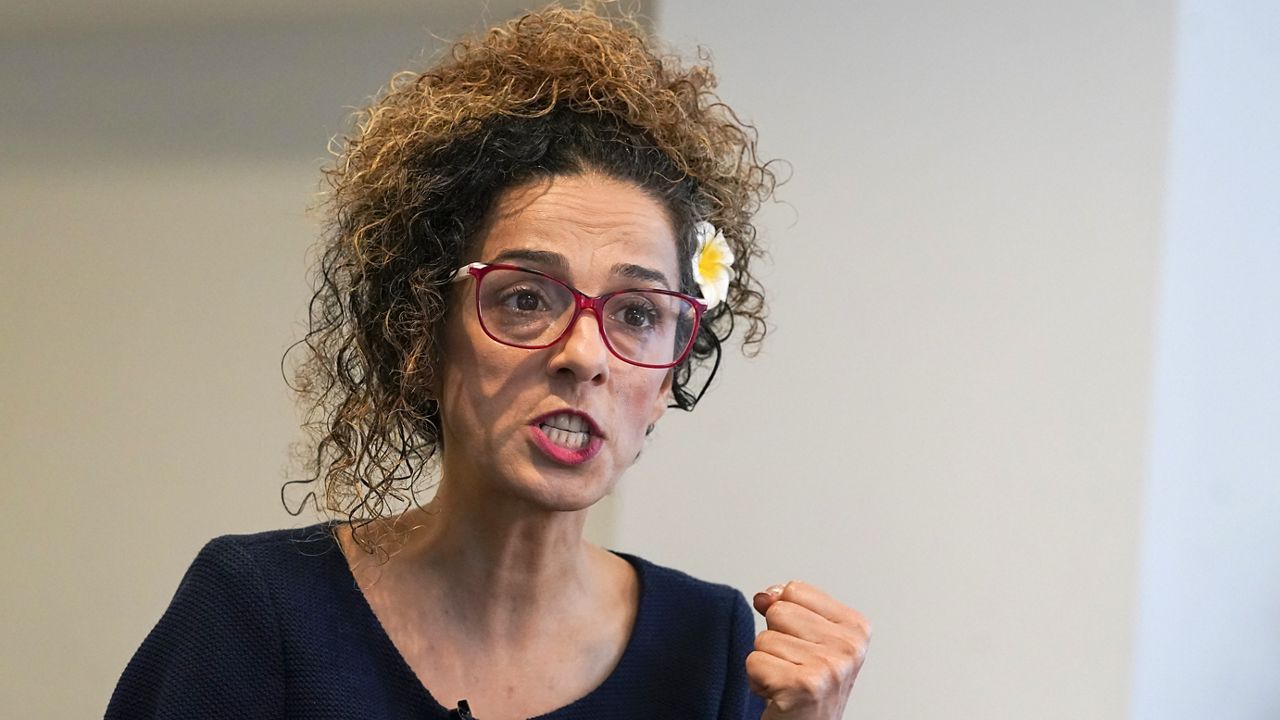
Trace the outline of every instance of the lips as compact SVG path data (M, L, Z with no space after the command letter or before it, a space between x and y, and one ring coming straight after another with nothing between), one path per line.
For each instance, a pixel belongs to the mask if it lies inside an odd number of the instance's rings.
M603 446L605 435L588 413L567 409L550 412L535 418L530 424L530 431L533 442L544 454L557 463L568 465L576 465L585 462L595 456Z

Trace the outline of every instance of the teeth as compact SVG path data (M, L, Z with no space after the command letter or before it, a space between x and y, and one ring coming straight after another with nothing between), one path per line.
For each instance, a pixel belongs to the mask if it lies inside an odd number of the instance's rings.
M566 414L557 414L543 421L545 425L572 433L588 433L589 429L585 419L579 416L565 413Z
M588 433L584 432L573 432L564 430L544 423L541 428L550 441L559 446L575 450L584 448L588 444L590 437Z

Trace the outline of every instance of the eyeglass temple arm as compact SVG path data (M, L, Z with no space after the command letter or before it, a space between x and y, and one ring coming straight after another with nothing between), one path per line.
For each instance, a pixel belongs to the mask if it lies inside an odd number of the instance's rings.
M468 277L468 271L473 269L478 270L485 268L489 264L481 262L474 262L457 269L453 272L446 282L451 283L459 282Z

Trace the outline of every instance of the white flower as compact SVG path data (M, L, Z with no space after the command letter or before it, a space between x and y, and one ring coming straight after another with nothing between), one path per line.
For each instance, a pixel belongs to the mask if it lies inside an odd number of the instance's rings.
M710 222L700 221L695 226L697 245L692 261L693 277L700 287L702 295L709 308L714 306L727 299L729 282L732 275L732 265L735 258L722 233Z

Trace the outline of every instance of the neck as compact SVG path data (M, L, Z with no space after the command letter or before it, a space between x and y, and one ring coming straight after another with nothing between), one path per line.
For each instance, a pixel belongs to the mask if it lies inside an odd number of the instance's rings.
M565 511L546 510L512 495L484 492L482 483L467 482L449 483L447 478L441 482L434 500L422 509L411 510L397 520L397 525L408 530L403 547L391 559L396 571L421 588L422 596L446 608L457 629L480 642L534 640L558 624L547 620L581 613L586 602L597 596L599 577L594 571L592 546L581 538L587 510Z

